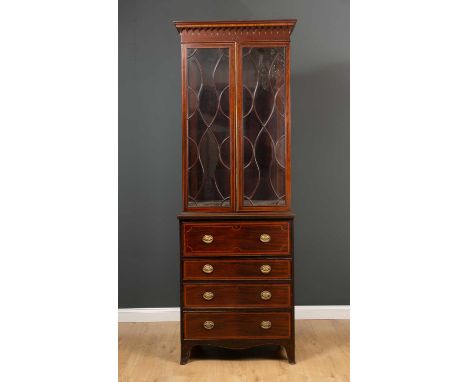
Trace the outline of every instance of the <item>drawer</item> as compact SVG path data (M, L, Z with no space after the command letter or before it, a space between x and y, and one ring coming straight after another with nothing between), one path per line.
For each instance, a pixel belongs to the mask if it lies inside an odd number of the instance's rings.
M201 307L205 308L212 307L259 307L286 308L290 307L291 298L290 293L290 284L222 284L184 284L184 297L185 307Z
M190 312L184 314L184 325L185 339L234 339L289 338L291 330L290 325L290 313L286 312L244 313L200 313Z
M184 280L203 280L218 279L222 280L237 279L289 279L291 276L291 260L255 260L245 259L243 260L185 260L183 263L183 274Z
M237 222L184 223L183 224L183 244L184 256L236 255L289 255L291 251L290 238L290 226L289 222L279 221L281 222Z

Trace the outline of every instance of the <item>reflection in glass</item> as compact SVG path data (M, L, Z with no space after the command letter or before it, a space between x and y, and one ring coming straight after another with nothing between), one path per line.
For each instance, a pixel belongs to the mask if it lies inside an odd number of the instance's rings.
M285 168L286 164L285 117L285 49L281 47L266 47L264 48L243 48L242 60L243 72L243 100L242 104L243 114L242 124L243 128L243 196L243 206L278 206L285 205Z
M187 146L188 164L188 207L229 207L231 203L230 198L230 132L229 87L229 52L227 48L199 48L197 49L187 49L187 126L188 142Z

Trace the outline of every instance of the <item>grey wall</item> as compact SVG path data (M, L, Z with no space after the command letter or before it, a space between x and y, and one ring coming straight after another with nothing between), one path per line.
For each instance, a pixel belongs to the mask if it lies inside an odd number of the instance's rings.
M222 1L206 0L121 0L119 4L119 307L169 307L179 305L179 259L177 214L181 211L180 44L173 20L272 19L297 18L298 22L292 36L291 60L292 132L292 187L293 209L297 216L295 225L296 305L349 304L349 0L269 0Z

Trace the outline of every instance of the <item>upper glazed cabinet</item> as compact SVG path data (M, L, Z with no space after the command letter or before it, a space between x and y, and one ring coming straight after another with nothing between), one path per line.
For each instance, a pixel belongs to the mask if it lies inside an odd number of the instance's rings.
M294 20L267 21L259 26L258 22L240 22L219 28L219 23L202 23L176 22L182 41L182 114L183 136L183 189L184 211L270 211L290 209L290 117L289 68L289 37L295 24Z

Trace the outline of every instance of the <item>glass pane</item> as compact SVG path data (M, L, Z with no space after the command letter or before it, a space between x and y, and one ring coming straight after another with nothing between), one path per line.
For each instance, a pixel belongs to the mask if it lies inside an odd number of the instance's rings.
M263 48L243 48L243 106L243 171L244 197L243 206L278 206L285 205L285 162L286 158L285 115L285 48L281 47L267 47Z
M230 198L230 121L229 98L229 48L198 48L196 49L187 49L187 118L188 146L188 207L229 207L231 203Z

